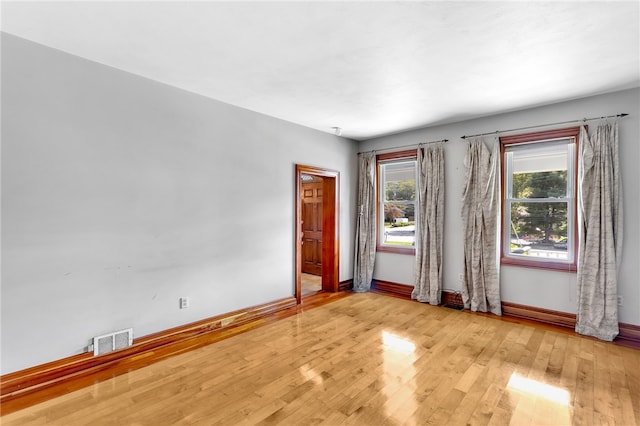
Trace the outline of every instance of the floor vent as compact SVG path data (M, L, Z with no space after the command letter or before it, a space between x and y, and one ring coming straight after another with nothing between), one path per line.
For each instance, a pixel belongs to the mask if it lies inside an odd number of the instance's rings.
M127 329L99 336L93 338L93 348L94 356L125 348L131 346L133 341L133 332L132 328Z
M443 298L442 302L444 307L445 307L457 310L464 310L464 304L461 292L456 291L444 291L442 294Z

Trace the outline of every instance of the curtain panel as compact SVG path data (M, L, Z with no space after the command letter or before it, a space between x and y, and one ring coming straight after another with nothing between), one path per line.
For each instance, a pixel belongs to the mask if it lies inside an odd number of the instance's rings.
M497 315L502 315L500 296L498 243L499 239L499 194L500 158L499 141L494 139L493 152L490 152L482 138L476 138L469 141L465 157L466 175L466 183L464 191L462 213L464 237L464 278L462 294L465 308L474 311L491 312Z
M423 148L419 146L417 152L417 171L416 200L417 204L416 227L416 281L411 295L412 299L434 305L439 305L441 300L442 284L442 265L444 214L444 147L440 144L433 144Z
M579 173L580 179L580 206L582 217L582 225L577 274L578 292L577 322L575 329L577 333L588 335L607 341L612 341L618 334L617 274L622 254L623 221L622 208L622 193L619 160L618 123L600 123L591 138L584 127L581 128Z
M359 178L358 183L358 199L357 203L358 213L356 225L353 292L364 292L369 291L372 279L376 252L376 157L374 152L358 153Z

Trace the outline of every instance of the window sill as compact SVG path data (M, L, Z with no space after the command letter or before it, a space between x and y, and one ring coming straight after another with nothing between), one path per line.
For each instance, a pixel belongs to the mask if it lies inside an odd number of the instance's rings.
M577 271L577 267L575 263L562 263L558 262L538 261L534 261L503 256L501 259L501 265L515 266L520 267L536 269L553 270L558 271L575 273Z
M376 250L378 252L382 252L399 254L410 255L415 255L415 248L413 247L397 247L381 245L377 245Z

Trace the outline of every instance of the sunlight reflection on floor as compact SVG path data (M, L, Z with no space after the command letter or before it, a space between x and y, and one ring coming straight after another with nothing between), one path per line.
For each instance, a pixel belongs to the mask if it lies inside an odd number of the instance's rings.
M571 396L568 390L539 381L524 377L514 372L510 378L506 390L511 391L520 395L520 399L513 413L511 420L513 425L521 422L531 424L571 424Z
M391 333L384 331L383 330L382 335L383 343L386 348L402 353L407 354L413 353L415 350L415 344L408 340Z
M383 357L383 366L385 385L382 391L388 400L385 406L385 414L389 419L393 419L402 424L412 423L413 414L419 408L415 396L416 388L414 363L416 359L415 351L416 347L414 343L391 332L382 331ZM405 382L403 378L412 378Z
M568 391L564 389L524 377L516 373L513 373L508 383L507 388L510 388L538 396L569 407L570 395Z
M314 384L318 385L322 385L323 381L323 380L322 376L311 368L306 365L302 365L304 366L299 367L299 370L303 377L304 377L309 380L313 381Z

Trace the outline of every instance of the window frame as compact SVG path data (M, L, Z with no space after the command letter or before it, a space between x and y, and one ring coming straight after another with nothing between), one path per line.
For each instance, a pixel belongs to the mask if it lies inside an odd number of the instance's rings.
M570 127L572 128L557 129L507 136L499 137L500 148L501 182L501 211L500 224L501 228L500 255L501 265L509 265L530 268L576 272L579 243L578 238L578 196L579 192L578 185L578 155L580 144L580 127ZM505 249L511 233L506 231L507 198L506 177L507 171L505 150L508 146L547 142L562 139L574 139L573 173L572 180L573 194L567 194L567 198L571 199L572 214L568 214L568 220L572 220L571 231L571 252L567 246L567 251L573 254L571 261L532 260L517 256L509 255Z
M377 154L376 159L376 218L377 222L376 231L376 252L383 252L410 255L415 255L415 245L411 247L387 245L382 244L382 234L384 231L384 211L382 193L383 189L381 186L382 177L381 164L397 161L398 162L409 160L416 161L416 186L417 184L417 149L406 150L387 153Z

